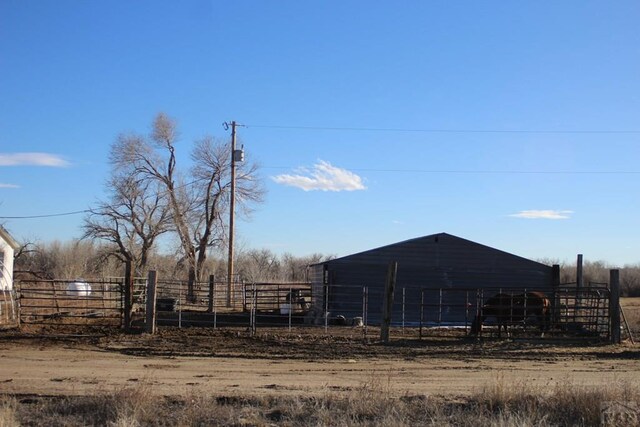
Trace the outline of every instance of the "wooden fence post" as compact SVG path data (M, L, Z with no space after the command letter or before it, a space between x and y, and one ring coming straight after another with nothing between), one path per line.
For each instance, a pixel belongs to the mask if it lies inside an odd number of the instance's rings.
M187 300L191 303L196 303L197 299L195 292L195 285L196 279L195 270L192 268L189 269L188 280Z
M215 297L215 276L213 275L209 275L209 288L208 311L209 313L213 313L214 309Z
M148 272L147 289L146 312L146 320L145 329L147 333L154 334L156 325L156 296L157 278L157 274L155 270L151 270Z
M576 285L579 291L584 287L583 266L583 254L578 254L577 256L576 271Z
M584 288L583 267L583 257L582 253L577 255L576 270L576 293L574 301L574 323L579 322L584 322L584 316L582 306L582 293Z
M132 263L129 259L125 264L124 291L124 329L127 333L131 331L132 321L133 299L133 285L134 281Z
M389 329L391 322L394 297L394 290L396 282L397 268L397 261L392 261L389 265L387 275L387 279L385 285L385 294L383 300L383 306L381 327L380 336L381 341L385 343L385 344L389 342Z
M621 341L621 333L620 326L621 328L620 315L620 293L619 270L615 269L610 269L610 300L609 305L610 327L610 339L612 344L619 344Z

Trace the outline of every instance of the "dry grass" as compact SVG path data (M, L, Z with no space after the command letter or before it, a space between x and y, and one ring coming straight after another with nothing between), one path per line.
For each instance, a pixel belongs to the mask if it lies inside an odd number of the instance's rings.
M627 297L625 298L621 298L620 302L630 328L636 340L640 340L640 297Z
M559 383L553 386L547 385L532 386L524 382L518 383L507 383L499 377L495 382L479 391L473 398L479 406L487 411L487 422L490 418L490 414L506 417L519 422L512 424L496 424L500 425L522 425L551 426L560 425L595 426L600 425L602 405L606 402L632 402L636 405L640 400L640 389L637 385L622 381L613 382L601 387L589 387L567 383ZM485 425L494 425L493 422Z
M0 427L14 427L19 425L17 417L17 411L18 403L15 398L10 397L0 400Z
M221 397L200 395L188 395L177 397L155 397L151 394L152 384L142 384L111 393L100 393L94 396L22 398L8 396L0 399L0 426L73 426L95 425L119 427L144 426L272 426L412 426L416 425L459 426L553 426L560 425L593 426L600 425L601 402L611 401L640 402L640 389L635 385L620 382L598 389L567 384L560 386L531 386L526 383L507 383L498 377L494 382L466 397L457 399L416 395L392 396L383 381L373 379L352 390L328 391L322 396Z

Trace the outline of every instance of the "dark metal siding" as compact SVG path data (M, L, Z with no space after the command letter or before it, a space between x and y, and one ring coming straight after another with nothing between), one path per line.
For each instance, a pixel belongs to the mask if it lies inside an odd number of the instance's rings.
M403 287L412 301L411 310L406 314L415 319L419 315L417 303L421 294L416 288L472 289L479 288L503 288L552 291L552 267L454 236L443 233L406 241L329 261L323 264L328 271L330 284L336 286L369 287L369 319L376 321L379 317L382 304L382 297L388 264L392 261L398 261L397 290L394 307L400 309L399 293ZM334 314L339 314L340 310L347 306L352 307L362 300L362 291L354 290L346 294L341 291L340 300L329 296L329 309ZM464 305L465 293L461 292L445 292L442 303L451 306ZM463 321L466 314L459 309L449 309L442 321ZM428 294L424 297L433 300L437 296ZM354 301L344 301L345 297Z

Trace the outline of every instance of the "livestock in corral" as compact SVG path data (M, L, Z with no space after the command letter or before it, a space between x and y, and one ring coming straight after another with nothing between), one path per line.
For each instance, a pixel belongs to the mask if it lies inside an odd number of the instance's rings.
M498 335L500 338L502 329L508 334L508 325L513 325L520 324L524 325L534 323L538 325L542 334L549 328L549 322L551 310L551 304L549 299L544 293L535 291L512 295L502 293L498 293L487 300L482 306L479 312L472 323L470 334L477 335L481 332L483 323L487 318L494 317L498 327Z
M298 289L294 289L287 293L285 299L287 304L289 304L290 309L294 310L299 309L303 312L308 312L310 305L306 298L301 295L301 291Z
M513 296L502 293L498 293L487 300L483 305L472 323L470 333L473 335L478 335L481 331L483 322L488 318L492 317L495 318L498 328L498 335L500 338L502 329L507 333L507 325L512 317Z
M542 292L536 291L532 291L516 296L515 302L523 318L522 320L525 324L532 323L537 324L542 334L550 328L551 324L551 300Z

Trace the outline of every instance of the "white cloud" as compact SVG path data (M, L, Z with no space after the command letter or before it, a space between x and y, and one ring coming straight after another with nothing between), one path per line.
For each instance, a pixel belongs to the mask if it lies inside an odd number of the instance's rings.
M328 162L320 160L311 169L303 168L298 169L298 174L283 174L271 177L276 183L299 188L305 191L321 190L322 191L347 191L366 190L362 178L350 171L333 166Z
M552 220L565 219L570 219L574 211L568 210L525 210L522 211L508 216L519 218L534 219L548 219Z
M0 183L0 188L20 188L20 186L19 185L3 183Z
M35 166L58 167L64 167L69 166L70 163L59 155L46 153L32 152L30 153L0 153L0 166Z

